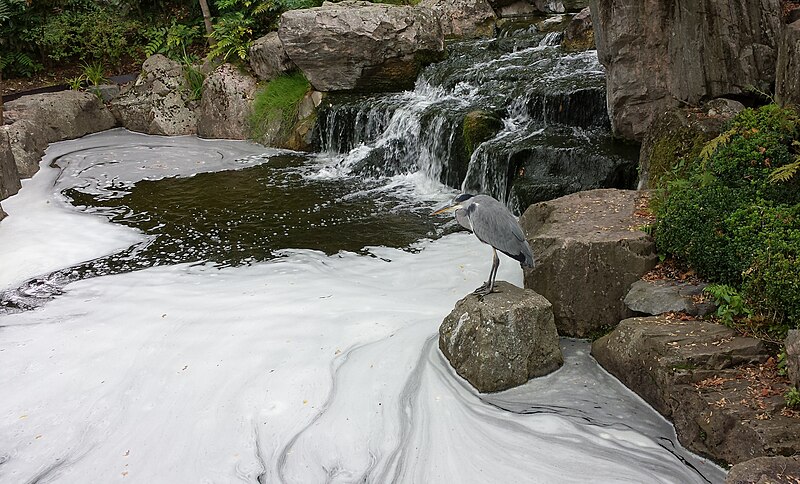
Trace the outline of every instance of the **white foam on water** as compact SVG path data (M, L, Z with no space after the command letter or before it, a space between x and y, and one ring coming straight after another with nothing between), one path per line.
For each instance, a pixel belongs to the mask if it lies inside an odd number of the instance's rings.
M532 482L722 482L724 471L676 446L673 427L591 361L585 343L566 342L566 361L563 369L510 391L489 395L478 394L452 370L437 348L437 328L457 300L482 283L490 268L492 250L467 233L457 233L435 241L421 241L412 252L382 247L369 248L371 256L343 253L330 256L307 250L285 250L279 259L237 268L182 264L84 280L65 286L64 293L36 310L0 316L0 482L109 482L117 480L141 483L248 482L416 482L439 483ZM52 193L57 171L43 170L11 201L11 217L0 223L1 246L19 255L2 260L4 282L14 279L9 274L31 274L27 257L41 255L50 269L113 251L141 237L100 217L73 212ZM38 213L32 220L59 228L50 237L28 239L28 226L8 223ZM516 262L503 255L498 277L521 286L523 273ZM48 155L76 145L56 144ZM92 179L102 179L102 169L92 168Z

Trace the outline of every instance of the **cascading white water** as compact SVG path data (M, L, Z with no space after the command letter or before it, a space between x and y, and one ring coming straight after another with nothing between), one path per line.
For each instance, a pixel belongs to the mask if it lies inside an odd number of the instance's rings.
M624 186L633 185L635 176L635 157L628 158L615 152L611 139L605 107L604 72L594 51L572 53L561 50L561 32L541 34L532 29L499 39L469 41L451 45L449 59L426 68L412 92L335 100L321 112L317 133L319 141L339 173L355 172L362 175L383 176L418 172L432 179L466 191L488 193L514 206L524 206L532 202L514 184L546 183L538 193L554 196L613 183ZM498 120L503 127L469 153L466 145L465 118L471 111ZM597 145L595 156L605 157L600 165L610 171L594 178L571 173L579 164L568 159L585 157L589 145ZM534 152L546 164L562 163L551 168L552 176L545 180L528 180L525 175L536 171L522 165L536 163L527 153Z

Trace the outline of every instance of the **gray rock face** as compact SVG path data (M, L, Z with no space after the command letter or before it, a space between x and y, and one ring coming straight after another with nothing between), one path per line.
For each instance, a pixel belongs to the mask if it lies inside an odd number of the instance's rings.
M19 176L22 178L28 178L34 175L38 171L40 162L48 143L44 130L41 126L32 120L26 119L22 119L2 128L8 135L12 152Z
M590 9L586 7L573 17L570 21L564 33L564 38L561 45L570 50L585 50L594 48L594 34L591 17Z
M683 2L676 4L651 0L592 0L591 8L598 54L607 71L608 105L615 133L629 139L640 140L653 119L666 108L684 102L695 105L704 99L742 94L751 86L767 90L775 75L778 33L782 30L780 0L713 0L705 2Z
M773 457L760 457L736 464L730 470L725 480L725 484L765 484L790 483L797 480L800 475L800 456L789 457L779 456Z
M288 11L282 15L278 35L289 57L301 70L317 91L338 91L347 90L382 91L412 88L422 64L440 58L444 52L444 36L437 16L431 9L420 7L392 6L353 1L346 1L336 4L325 2L322 7Z
M459 374L481 392L500 391L523 384L531 378L547 374L559 368L564 363L554 322L550 303L543 297L530 290L524 290L500 280L495 287L501 292L490 294L483 298L471 294L458 302L452 312L446 317L439 330L439 348Z
M5 108L16 121L11 126L22 120L26 120L36 125L38 130L37 134L43 135L46 143L77 138L92 133L112 128L116 124L113 116L101 101L93 94L86 92L68 90L54 93L37 94L22 97L16 100L6 103Z
M770 356L767 347L759 340L740 336L729 328L709 322L673 319L663 316L625 319L609 334L595 341L592 346L592 354L601 365L649 403L664 416L673 420L679 439L684 446L702 455L726 462L736 463L764 455L792 455L800 450L800 427L796 419L781 414L784 404L781 392L763 392L759 364L766 362Z
M431 9L438 15L442 27L443 33L446 37L465 38L476 38L493 36L495 26L496 14L487 0L423 0L420 5Z
M782 36L779 41L776 78L776 92L775 97L777 102L782 105L796 105L800 106L800 20L797 20L792 23L785 26Z
M559 0L534 0L534 4L540 12L549 13L564 13L566 9L563 1Z
M556 326L562 335L585 337L604 327L612 326L633 314L622 301L633 283L655 266L657 259L653 238L637 229L647 221L635 214L642 192L611 189L600 189L581 192L529 206L520 221L537 260L536 268L525 269L525 287L540 293L552 303Z
M111 103L111 109L120 124L130 130L149 134L166 135L183 135L196 133L197 127L196 115L191 105L190 96L181 65L157 53L149 58L142 64L142 72L132 86Z
M649 281L641 280L633 283L624 300L625 305L633 311L650 315L657 315L670 312L680 312L692 315L698 315L702 316L713 312L716 308L715 304L702 297L702 293L707 284L693 284L670 280L661 280Z
M208 138L247 139L250 131L249 120L252 109L252 104L257 85L256 79L249 75L243 73L230 64L223 64L212 72L204 81L202 98L197 114L197 132L199 136Z
M295 68L294 64L289 58L278 36L278 32L270 32L270 33L254 41L250 49L249 63L253 71L260 80L268 81Z
M787 371L790 382L794 387L800 389L800 330L790 330L784 343L786 349L787 359Z
M17 193L21 187L20 181L10 144L7 132L0 130L0 200L7 198Z

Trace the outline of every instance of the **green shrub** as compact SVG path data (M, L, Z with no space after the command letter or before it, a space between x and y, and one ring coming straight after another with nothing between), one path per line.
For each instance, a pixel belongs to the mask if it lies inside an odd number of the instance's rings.
M262 140L270 129L274 129L274 126L278 126L279 135L286 135L296 117L299 103L311 87L309 83L300 71L281 76L270 81L256 93L253 106L253 112L250 119L252 137L257 140Z
M761 108L745 110L731 122L728 131L705 145L687 177L670 183L657 208L656 242L660 251L669 253L686 262L703 277L728 285L742 297L743 304L755 311L752 318L767 334L778 335L800 324L800 177L795 176L786 168L798 163L798 136L800 123L796 112L772 105ZM775 172L785 174L776 178Z
M733 251L726 223L726 216L744 203L736 191L720 184L698 186L688 183L672 183L668 198L659 207L656 240L659 250L669 253L687 262L703 277L729 284L739 285L744 268L738 256Z

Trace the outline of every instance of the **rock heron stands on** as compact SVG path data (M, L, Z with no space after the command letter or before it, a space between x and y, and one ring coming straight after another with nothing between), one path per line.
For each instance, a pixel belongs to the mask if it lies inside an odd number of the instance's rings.
M493 292L496 275L499 264L497 250L520 262L521 267L533 267L534 261L531 249L518 222L505 205L488 195L473 195L464 193L455 197L451 205L436 211L432 215L453 211L456 219L460 225L473 232L480 241L491 246L493 250L493 262L488 281L474 291L474 293L483 296Z

